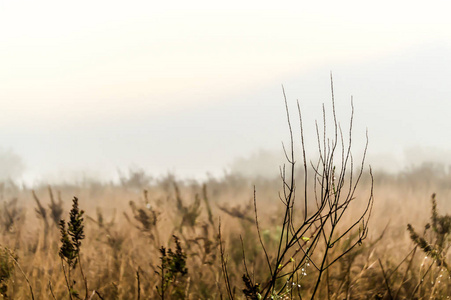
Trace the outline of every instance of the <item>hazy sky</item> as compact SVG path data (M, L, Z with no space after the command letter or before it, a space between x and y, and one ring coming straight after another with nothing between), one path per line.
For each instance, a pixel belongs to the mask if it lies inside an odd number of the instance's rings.
M299 98L308 122L321 117L321 103L330 100L329 72L333 71L339 111L349 112L350 95L354 95L356 110L356 139L363 139L366 126L370 134L370 149L374 155L392 154L398 157L406 149L419 146L449 153L451 141L446 135L451 129L451 22L449 1L360 1L229 1L218 3L214 1L41 1L0 0L0 146L21 156L25 165L25 179L56 178L74 171L113 177L117 169L125 170L131 166L140 167L155 175L171 170L182 176L198 176L209 171L217 175L238 156L247 156L261 149L280 150L280 142L287 139L281 84L285 86L291 105Z

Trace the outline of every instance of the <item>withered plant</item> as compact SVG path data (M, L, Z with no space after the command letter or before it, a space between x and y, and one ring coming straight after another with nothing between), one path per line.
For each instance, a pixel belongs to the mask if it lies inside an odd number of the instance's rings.
M14 266L14 262L17 258L17 256L14 257L14 254L10 253L9 249L3 248L4 247L0 248L0 296L4 299L9 299L8 294L8 282L11 278L13 276Z
M72 271L76 269L77 264L79 265L79 269L85 285L85 295L84 299L88 299L88 286L86 277L85 277L80 258L80 251L83 239L85 238L84 231L83 217L84 211L79 209L78 204L78 199L74 196L73 204L66 227L66 223L64 220L60 220L61 245L59 252L59 256L61 257L63 271L70 298L80 298L79 293L75 288L75 281L72 276Z
M417 233L411 224L407 224L407 229L414 244L424 252L426 256L422 265L420 278L412 294L412 298L416 296L424 296L424 291L421 291L421 287L426 284L431 283L431 286L425 291L432 291L430 298L438 297L441 295L449 295L451 292L450 282L451 274L451 267L447 260L447 255L451 246L450 240L451 228L451 215L438 215L437 208L436 193L431 195L431 223L426 224L422 235ZM431 262L426 262L430 258Z
M183 252L179 238L175 236L173 236L176 247L175 252L170 248L160 247L160 264L156 273L160 278L160 285L156 287L159 296L162 300L167 299L185 299L186 279L189 270L186 266L187 255Z
M176 182L174 182L174 186L176 202L176 206L179 213L182 219L179 228L178 226L180 232L184 226L193 229L197 222L197 220L201 213L201 209L200 205L202 200L198 194L195 195L195 200L189 205L185 205L180 193L180 191Z
M353 119L354 109L351 98L351 113L348 138L346 144L341 125L337 122L332 77L331 79L332 101L332 136L328 137L326 111L323 104L323 127L321 133L317 123L316 130L319 160L315 163L307 160L301 111L299 103L298 108L300 127L301 149L301 161L303 165L303 178L300 203L295 203L297 189L295 177L296 165L293 134L287 100L284 89L283 92L290 136L290 147L288 151L284 148L288 166L283 166L280 171L283 188L280 196L280 200L284 208L282 217L279 222L281 228L276 251L269 251L262 238L257 210L256 192L254 188L254 201L255 223L267 270L267 274L255 274L246 267L244 248L243 255L245 270L243 277L244 288L242 290L247 299L261 299L326 298L330 293L327 282L324 277L328 275L328 269L363 242L368 233L368 220L371 214L373 199L373 182L371 168L369 171L371 183L369 192L357 217L349 213L350 207L357 201L355 193L363 173L368 141L363 151L363 157L355 175L353 157L351 153ZM221 241L221 256L226 289L229 299L236 298L227 267L227 257ZM333 247L343 240L347 240L345 247ZM310 179L314 186L309 185Z
M23 207L18 206L18 198L12 198L11 200L3 202L3 206L0 210L0 222L1 228L4 233L16 233L19 225L24 218L24 211Z
M227 204L223 205L217 205L218 208L222 211L231 216L235 218L253 223L254 223L255 219L253 215L253 209L254 205L252 199L246 204L244 204L231 206Z
M145 207L139 206L133 201L130 201L129 204L132 211L133 215L135 221L132 221L124 211L124 215L128 222L138 229L146 235L153 241L155 245L159 245L160 243L159 233L157 227L158 217L160 214L150 203L148 199L148 191L144 190Z

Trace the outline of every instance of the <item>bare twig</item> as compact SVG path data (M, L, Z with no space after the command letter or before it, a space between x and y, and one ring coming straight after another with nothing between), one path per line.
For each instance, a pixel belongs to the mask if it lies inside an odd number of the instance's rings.
M30 282L28 278L24 272L20 265L14 256L8 248L4 248L7 252L10 257L14 262L19 269L22 274L24 277L30 290L31 297L33 300L35 299L34 296L33 290Z

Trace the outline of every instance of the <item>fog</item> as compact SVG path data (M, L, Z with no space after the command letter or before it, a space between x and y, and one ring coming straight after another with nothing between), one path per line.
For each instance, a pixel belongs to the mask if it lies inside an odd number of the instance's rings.
M411 1L394 5L388 1L371 6L353 1L340 2L339 6L329 1L324 8L314 4L302 5L291 1L277 7L258 2L245 6L233 2L219 7L198 1L187 7L180 3L177 8L140 2L128 6L107 2L89 7L83 0L76 7L53 1L44 1L38 5L28 1L0 1L0 100L1 144L0 163L5 173L0 175L31 184L88 178L96 178L104 181L117 180L120 170L141 169L154 176L173 173L180 178L202 178L222 175L228 172L269 176L283 163L282 142L288 143L289 139L282 85L284 86L296 136L299 132L296 103L298 99L302 111L308 152L314 157L316 143L315 120L322 120L322 102L326 105L328 118L331 111L331 71L333 76L337 116L344 129L348 127L352 95L355 112L353 133L355 153L362 153L367 128L369 137L368 162L375 168L395 172L424 161L451 165L451 140L446 137L450 131L451 23L447 15L448 3L438 1L429 7Z

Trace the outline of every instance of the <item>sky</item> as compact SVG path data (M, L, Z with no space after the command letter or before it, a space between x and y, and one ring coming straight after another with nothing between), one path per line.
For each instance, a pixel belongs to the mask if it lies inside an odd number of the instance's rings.
M12 153L23 160L22 173L15 176L28 182L85 176L116 178L119 170L139 167L156 176L172 172L182 177L201 177L208 173L219 175L234 167L240 159L257 156L266 151L276 153L270 165L277 171L283 142L288 140L282 85L285 89L292 114L296 117L296 99L300 102L308 135L314 145L314 121L321 118L321 103L330 104L330 75L332 71L338 114L345 124L349 116L351 94L354 100L356 152L364 141L366 127L369 132L372 163L387 168L400 167L424 159L451 163L451 142L445 134L451 130L449 115L451 111L451 22L449 1L371 1L227 1L223 3L212 1L42 1L0 0L0 153L7 157ZM411 153L423 153L421 159Z

